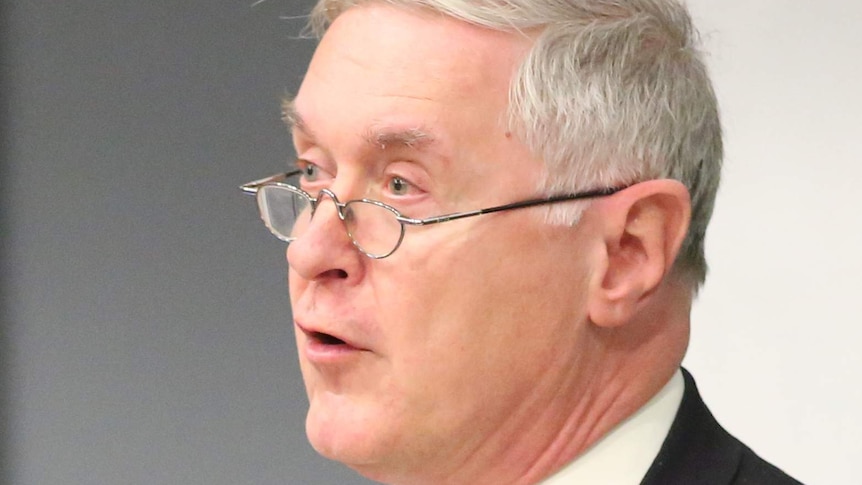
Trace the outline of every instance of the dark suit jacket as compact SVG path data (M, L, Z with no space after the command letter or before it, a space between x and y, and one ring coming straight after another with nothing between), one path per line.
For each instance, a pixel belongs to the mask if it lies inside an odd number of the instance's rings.
M702 401L692 376L683 369L685 388L682 402L669 432L656 458L640 485L795 485L800 483L762 459L749 448L731 435L720 426Z

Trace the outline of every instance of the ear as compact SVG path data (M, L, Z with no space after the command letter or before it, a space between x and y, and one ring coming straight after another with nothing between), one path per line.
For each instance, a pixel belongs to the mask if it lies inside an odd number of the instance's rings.
M596 216L603 237L600 255L604 259L591 276L588 309L592 322L602 327L618 327L630 321L644 301L652 295L672 268L677 254L688 229L691 215L690 195L684 185L675 180L652 180L636 184L593 205L597 208Z

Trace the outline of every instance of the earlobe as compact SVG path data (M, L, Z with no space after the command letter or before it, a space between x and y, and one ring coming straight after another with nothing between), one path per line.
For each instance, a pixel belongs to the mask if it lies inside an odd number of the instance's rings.
M597 205L603 233L603 255L605 259L594 274L590 284L589 310L592 322L603 327L618 327L628 322L645 300L649 298L662 283L666 275L670 272L688 229L691 211L689 194L685 186L675 180L653 180L634 185Z

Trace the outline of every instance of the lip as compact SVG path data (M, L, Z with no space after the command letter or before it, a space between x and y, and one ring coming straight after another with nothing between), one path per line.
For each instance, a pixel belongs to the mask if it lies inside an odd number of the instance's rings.
M305 337L300 345L301 350L309 362L317 364L337 364L352 359L369 350L346 338L340 334L328 331L296 321L295 326Z

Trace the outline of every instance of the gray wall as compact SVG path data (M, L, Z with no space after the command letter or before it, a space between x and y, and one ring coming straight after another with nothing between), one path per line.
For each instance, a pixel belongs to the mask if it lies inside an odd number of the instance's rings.
M292 484L363 483L351 471L318 458L306 443L303 430L306 402L297 365L286 295L283 245L269 236L257 218L254 202L237 191L237 184L278 171L290 155L289 139L279 120L279 98L297 88L314 43L295 40L305 21L278 18L306 13L309 1L270 1L253 8L250 1L115 1L4 0L3 7L3 196L2 270L3 324L2 356L4 445L3 481L20 485L115 484Z

